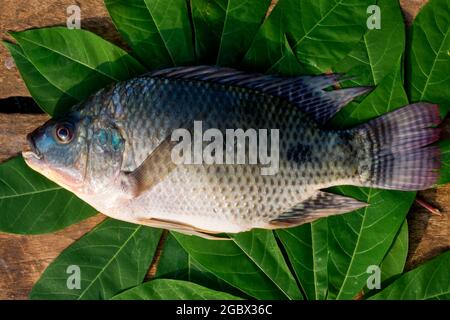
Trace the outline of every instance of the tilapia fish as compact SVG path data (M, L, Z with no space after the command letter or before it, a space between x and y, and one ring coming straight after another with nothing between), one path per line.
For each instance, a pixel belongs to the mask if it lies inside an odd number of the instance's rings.
M441 121L438 106L426 103L408 105L351 129L333 130L327 128L326 122L348 102L372 89L367 87L335 89L341 79L339 75L303 76L288 77L247 73L228 68L198 66L164 69L104 88L83 102L76 105L67 114L49 121L28 135L31 151L24 151L23 156L29 166L69 190L101 212L114 218L134 223L170 229L185 233L214 238L217 233L236 233L256 228L271 229L296 226L326 216L345 213L368 205L360 201L320 190L337 185L350 185L400 190L419 190L431 187L436 183L440 166L439 149L431 144L439 139L438 125ZM181 141L188 142L187 134L196 135L200 127L204 136L192 138L189 148L180 148ZM198 157L191 162L174 161L174 154L184 154ZM251 145L251 132L258 132L257 147ZM244 133L244 140L227 134L238 130ZM272 170L268 170L267 155L272 155ZM246 151L244 159L237 159L238 150ZM203 159L206 150L211 150L210 159Z

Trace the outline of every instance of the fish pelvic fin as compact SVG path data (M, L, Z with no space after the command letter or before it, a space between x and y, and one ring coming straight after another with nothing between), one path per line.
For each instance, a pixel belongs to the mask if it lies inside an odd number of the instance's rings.
M359 182L361 186L376 187L387 189L411 191L427 189L434 186L439 177L439 170L441 166L440 157L440 149L436 146L429 146L440 138L440 129L436 127L441 121L438 105L427 103L415 103L386 114L352 130L358 146L358 166Z
M229 237L216 235L218 233L211 231L197 228L194 226L184 223L172 220L159 219L155 218L137 218L135 222L144 225L158 228L162 228L177 232L187 235L194 235L205 239L212 240L227 241L231 240Z
M291 227L293 227L319 219L328 216L342 214L362 208L368 205L368 204L349 197L343 196L321 191L317 191L313 196L293 207L287 211L280 214L277 218L270 221L267 228L272 229Z
M311 116L318 123L323 125L330 119L344 106L355 98L372 90L374 87L358 87L333 90L323 90L332 87L347 79L340 74L327 74L316 76L292 76L270 75L258 73L251 73L230 68L202 65L204 66L179 67L169 68L151 72L144 75L141 77L154 77L176 79L183 79L201 81L245 88L261 92L265 94L286 100Z

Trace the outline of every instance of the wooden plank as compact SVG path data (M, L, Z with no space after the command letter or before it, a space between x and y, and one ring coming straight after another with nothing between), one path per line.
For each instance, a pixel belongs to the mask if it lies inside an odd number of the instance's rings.
M104 215L98 215L87 220L55 233L43 235L29 236L6 234L0 234L0 299L26 299L33 285L45 269L59 254L65 248L74 242L104 219ZM424 200L439 208L443 212L441 216L432 215L422 207L414 206L408 216L410 235L410 243L407 270L433 257L450 248L450 184L439 188L418 193ZM48 115L0 114L0 162L21 152L26 143L25 135L47 120ZM41 1L33 0L26 3L28 7L38 6L43 13L57 10L60 14L55 16L54 22L48 23L48 16L39 14L28 17L25 11L17 10L13 13L6 14L4 9L0 15L6 19L0 19L0 32L4 35L4 30L15 30L24 29L31 21L32 26L56 24L64 24L65 18L64 9L73 2L62 0L49 0ZM0 71L0 83L3 87L2 96L28 95L15 69L7 68L2 65ZM106 35L115 42L120 42L111 25L109 18L105 17L104 9L83 11L93 13L97 18L92 18L91 29L102 35ZM407 22L409 25L426 0L400 0ZM103 1L97 0L88 2L83 0L81 4L86 9L90 4L102 6ZM447 118L444 128L444 136L450 138L450 122ZM3 47L0 51L1 60L5 61L9 58ZM149 277L153 276L154 268L150 272ZM52 5L55 10L48 10ZM88 24L89 30L89 19L85 19ZM9 83L14 85L5 86Z
M409 237L409 244L408 257L406 267L407 271L442 253L450 249L450 183L440 187L420 192L418 196L441 211L441 215L436 215L432 214L416 204L412 207L408 215Z
M30 115L24 114L6 114L0 113L0 162L2 162L13 156L20 154L26 144L26 135L49 119L49 115L43 114Z

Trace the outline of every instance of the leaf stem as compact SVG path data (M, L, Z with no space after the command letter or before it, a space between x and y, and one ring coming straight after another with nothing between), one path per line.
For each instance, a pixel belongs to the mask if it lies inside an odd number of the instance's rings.
M169 232L168 230L164 229L159 240L153 259L150 265L149 270L145 278L145 282L151 280L156 277L157 269L160 259L162 255L165 242L168 236Z
M416 198L415 201L415 203L424 208L432 214L440 216L442 216L442 215L441 211L437 208L433 206L427 202L419 198Z

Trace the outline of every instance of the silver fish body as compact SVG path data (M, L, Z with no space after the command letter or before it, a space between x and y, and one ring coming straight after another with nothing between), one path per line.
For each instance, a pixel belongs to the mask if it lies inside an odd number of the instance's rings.
M436 105L421 104L405 107L354 129L337 131L325 129L324 123L344 105L354 97L367 92L367 87L328 91L322 90L336 83L336 76L302 77L285 78L276 76L253 75L233 70L213 67L195 67L170 69L146 75L103 89L83 103L74 107L69 119L75 118L73 142L68 143L65 147L75 149L71 144L77 144L72 165L64 163L70 173L56 175L52 170L57 159L45 160L45 152L38 150L43 128L33 137L34 148L42 158L24 155L29 165L75 193L103 213L118 219L153 226L163 227L198 235L225 232L234 233L257 228L274 228L295 226L327 215L347 212L367 205L356 200L319 191L324 188L346 184L404 190L415 190L430 187L437 179L436 170L439 166L437 147L426 146L438 138L437 130L432 127L440 122ZM244 164L173 164L168 156L174 144L169 141L173 131L182 128L192 129L195 121L201 121L202 130L216 129L225 134L227 129L258 130L278 130L278 146L268 144L278 150L277 171L271 175L261 175L262 163L248 164L249 153ZM224 157L230 153L233 160L238 146L224 150ZM76 184L70 183L73 176L79 177ZM423 178L413 176L420 170ZM208 141L202 141L203 148L207 147Z

